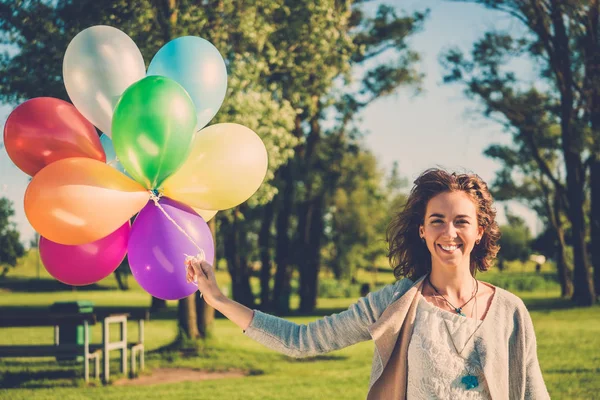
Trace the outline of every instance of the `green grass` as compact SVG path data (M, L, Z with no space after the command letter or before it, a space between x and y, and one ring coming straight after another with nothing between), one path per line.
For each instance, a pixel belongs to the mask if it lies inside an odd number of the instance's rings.
M244 336L238 327L223 319L216 319L213 336L197 355L189 356L182 353L156 351L174 340L176 333L176 302L169 302L167 310L153 317L146 325L147 362L149 369L169 366L221 371L232 369L249 371L250 375L242 378L130 387L83 385L81 364L61 365L51 359L0 359L0 387L12 387L0 392L0 398L21 399L154 399L187 398L204 399L220 397L230 399L300 399L308 398L361 399L366 395L373 351L373 342L366 342L314 359L294 360L268 350ZM600 306L579 309L560 299L558 287L549 286L532 292L516 292L530 308L538 340L538 354L544 377L552 398L563 399L597 399L600 388ZM27 309L42 309L56 301L83 299L93 301L96 307L146 307L151 300L130 278L131 290L124 292L108 290L116 286L111 276L93 290L51 290L55 284L43 272L41 281L28 279L36 277L34 258L9 275L9 283L0 284L0 307L15 307ZM11 328L0 330L0 344L29 343L52 343L52 328ZM302 324L346 307L356 299L347 298L327 299L320 298L315 316L288 318ZM520 274L532 274L533 265L510 265L507 272L489 272L479 275L480 279L494 281L501 279L516 280ZM391 270L377 272L377 283L393 282ZM358 274L358 281L375 283L374 273L362 271ZM92 333L93 341L98 343L101 337L100 326L95 326ZM135 323L127 326L131 340L137 335ZM114 361L110 373L118 374L117 353L113 353ZM225 286L230 278L221 270L218 279ZM542 272L552 274L552 268L549 264ZM29 293L26 288L46 291ZM1 288L16 287L15 292Z

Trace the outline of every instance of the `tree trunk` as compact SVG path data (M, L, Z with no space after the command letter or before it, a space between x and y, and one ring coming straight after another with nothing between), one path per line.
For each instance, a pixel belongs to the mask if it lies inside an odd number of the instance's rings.
M130 269L128 262L128 258L126 255L114 272L114 275L118 285L119 290L124 291L129 289L127 279L127 273Z
M589 164L590 170L591 204L590 216L591 246L591 260L594 271L593 276L593 284L596 295L600 295L600 34L599 30L600 20L600 2L596 0L590 0L588 8L588 15L586 19L586 31L584 52L585 68L585 77L584 84L587 90L585 92L590 96L587 100L593 140L592 153Z
M211 335L214 325L215 310L207 304L201 296L199 291L197 290L195 299L196 323L199 336L201 339L205 339ZM216 218L214 218L208 223L215 245L215 256L214 265L216 266L218 262L216 255Z
M276 270L275 274L273 294L271 302L271 308L276 315L287 315L290 311L291 281L290 255L291 251L289 233L289 225L292 212L294 194L293 169L292 171L294 161L290 160L288 164L280 168L282 180L281 196L276 223L276 248L275 256Z
M167 300L157 298L153 296L152 297L150 309L150 312L154 312L165 309L167 308L166 301Z
M212 307L208 305L200 295L198 290L195 294L195 303L196 325L197 330L199 338L204 339L211 337L214 325L215 311Z
M550 225L551 232L557 245L555 255L558 279L561 286L561 297L566 298L572 296L573 288L571 273L572 269L569 265L566 256L566 244L564 236L564 230L561 218L561 214L564 210L564 206L563 197L558 188L555 186L553 194L544 182L543 174L540 174L540 184L544 194L544 206Z
M259 235L259 241L261 264L260 280L261 292L260 296L261 308L264 312L270 309L270 292L271 266L271 227L273 222L274 212L274 203L275 199L274 199L264 207L264 214Z
M564 237L564 233L562 229L556 232L558 245L556 251L556 255L557 271L561 288L561 296L564 298L568 298L572 296L573 292L573 283L571 277L571 269L568 262L566 258L566 246Z
M119 268L117 268L114 272L115 278L117 282L119 290L124 291L128 290L127 277L127 276L120 271L119 272Z
M585 240L585 226L583 208L584 199L583 196L583 183L582 169L579 161L579 155L576 161L571 153L567 153L567 174L569 205L569 213L572 226L574 261L574 289L572 299L577 305L584 306L591 306L595 301L594 289L591 282Z
M190 340L194 340L199 337L199 333L197 325L196 304L196 292L178 301L178 332L180 341Z
M250 274L247 259L240 246L240 238L243 232L243 227L239 220L240 211L238 206L233 211L233 222L227 223L227 227L225 235L225 252L227 261L228 269L230 273L232 281L232 296L234 300L250 308L256 307L254 296L251 289L250 282Z
M566 257L566 245L564 235L564 231L561 220L561 195L557 192L555 192L554 206L549 214L551 222L556 238L557 243L556 256L557 271L559 280L561 287L561 296L564 298L571 297L573 293L573 284L571 274L571 269Z
M306 213L306 220L308 223L304 230L303 241L305 252L306 260L302 268L300 268L300 313L309 313L315 311L318 292L318 278L321 260L321 247L324 223L323 219L324 203L325 199L323 193L309 203Z
M594 288L596 295L600 295L600 158L595 158L590 165L591 207L590 217L591 231L591 256L593 268L593 276Z
M596 301L590 277L587 253L585 242L585 233L586 229L583 210L584 200L584 168L581 160L582 140L579 140L582 132L576 132L573 123L574 110L573 81L573 73L571 69L571 56L563 11L564 4L556 0L551 0L552 5L550 15L554 32L552 55L552 60L558 88L560 92L560 119L563 156L566 164L566 171L568 206L568 214L572 225L573 237L574 267L574 289L572 299L575 303L581 306L590 306Z

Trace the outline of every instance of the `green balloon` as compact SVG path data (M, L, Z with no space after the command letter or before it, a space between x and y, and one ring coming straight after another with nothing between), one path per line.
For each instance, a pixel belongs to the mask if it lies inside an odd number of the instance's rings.
M164 180L180 168L188 156L197 120L195 107L191 98L185 90L173 80L160 76L148 76L131 85L122 95L115 107L112 122L112 139L117 157L131 177L148 189L158 189Z

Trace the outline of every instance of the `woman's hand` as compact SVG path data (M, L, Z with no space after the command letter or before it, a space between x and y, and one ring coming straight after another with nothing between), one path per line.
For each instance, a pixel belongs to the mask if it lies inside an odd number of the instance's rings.
M224 297L217 284L213 267L206 261L201 261L194 259L186 260L187 273L186 278L188 283L197 282L198 287L205 300L210 306L215 307L215 304Z
M254 312L248 308L234 301L227 298L220 290L217 284L213 268L207 261L200 261L196 259L190 259L186 261L187 273L186 279L190 283L196 280L199 289L208 305L216 309L237 325L243 330L247 329L253 318Z

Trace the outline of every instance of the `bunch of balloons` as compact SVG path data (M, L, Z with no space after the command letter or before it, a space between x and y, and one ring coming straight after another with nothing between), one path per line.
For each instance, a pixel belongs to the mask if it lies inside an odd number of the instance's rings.
M25 194L24 205L27 218L40 235L40 253L44 266L54 278L71 285L87 285L105 278L117 268L127 254L133 276L148 293L163 299L180 299L193 293L198 287L186 282L185 257L191 254L203 254L209 262L214 263L214 243L207 222L217 211L233 207L245 201L260 187L267 170L267 152L260 138L249 128L233 123L216 124L202 129L214 116L224 100L227 86L226 64L218 51L210 42L198 37L182 37L169 42L156 53L146 72L143 57L132 39L120 30L107 26L93 26L81 32L70 42L64 57L63 76L67 92L73 104L54 98L44 97L29 100L16 107L9 116L4 129L4 143L9 156L20 169L33 177ZM94 126L103 132L100 139ZM129 220L139 212L132 225Z

